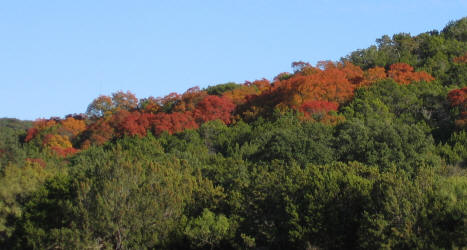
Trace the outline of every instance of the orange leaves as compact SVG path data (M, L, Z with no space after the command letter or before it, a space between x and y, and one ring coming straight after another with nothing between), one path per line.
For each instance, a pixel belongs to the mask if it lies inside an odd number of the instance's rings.
M300 72L285 80L274 82L273 91L277 92L280 97L280 102L290 107L295 108L310 100L326 100L331 101L344 102L350 99L356 86L362 82L364 78L364 72L357 66L350 64L335 64L329 61L318 62L316 69L302 63L296 64L302 67ZM304 68L308 70L307 73L303 73Z
M80 151L72 147L66 148L56 147L52 147L52 149L57 155L61 157L65 157L70 156Z
M90 116L95 118L99 117L108 116L112 114L121 110L132 110L137 108L138 104L138 100L135 95L128 91L126 92L119 91L112 94L112 97L102 95L97 98L88 106L87 113Z
M346 67L343 68L331 67L311 76L315 78L310 81L315 82L319 82L320 84L319 88L324 92L322 99L332 101L336 101L340 103L344 102L350 99L353 95L353 91L356 86L355 84L358 84L358 82L353 83L352 81L357 81L358 76L357 78L356 74L352 74L348 71L344 70ZM347 78L351 76L353 78Z
M143 105L140 105L141 111L132 111L122 110L114 113L110 116L95 120L87 129L86 136L87 138L82 145L82 149L94 144L100 145L115 137L130 136L146 136L147 131L153 131L157 136L163 132L174 133L181 132L186 129L191 129L198 128L198 125L209 120L219 119L228 124L231 119L231 114L235 106L230 99L223 97L207 95L204 91L200 91L199 88L193 88L181 95L171 94L163 98L154 99L154 98L145 99ZM152 113L151 110L157 110L157 113ZM167 112L162 111L167 108Z
M364 71L359 67L350 63L335 63L331 61L321 61L314 67L308 63L302 62L294 62L292 66L294 70L294 74L281 73L268 88L261 92L256 94L244 95L240 98L235 98L232 92L225 95L230 98L238 105L237 112L245 119L251 119L260 114L270 114L273 109L285 110L290 109L300 110L307 103L311 101L319 101L334 102L342 104L350 100L353 96L355 89L363 86L367 86L385 78L390 77L402 84L407 84L416 81L431 81L435 79L426 72L414 72L410 65L402 63L392 65L390 70L387 73L383 67L377 67ZM239 88L238 92L246 90Z
M35 127L33 127L28 129L27 134L25 138L25 142L29 142L30 141L35 137L38 135L39 131L39 129Z
M152 97L145 98L140 100L139 105L139 109L141 112L148 113L156 113L161 111L162 109L162 108L159 104L158 100L155 98L151 96Z
M86 131L86 135L87 139L82 143L81 148L86 148L93 144L96 145L101 145L103 144L112 138L114 134L114 129L109 123L109 118L101 118L89 125Z
M165 131L169 133L181 132L186 129L195 129L205 122L218 119L229 125L235 119L254 120L259 116L271 116L276 109L282 112L293 110L302 112L305 119L334 124L342 120L344 116L334 115L339 105L348 101L353 97L355 89L389 77L402 84L407 84L414 81L430 81L434 78L425 72L414 72L410 65L402 63L392 65L387 73L384 68L377 67L364 71L359 67L350 63L337 63L330 61L321 61L314 67L304 62L293 62L294 73L280 73L272 83L266 79L246 83L241 86L229 83L207 91L194 87L181 94L173 93L161 98L151 97L139 100L130 92L119 91L109 96L99 96L88 107L89 120L82 116L69 116L64 119L54 118L37 120L32 128L28 130L25 141L38 144L54 150L58 155L66 156L77 151L72 145L83 148L93 145L100 145L112 139L127 136L146 136L149 130L158 135ZM453 92L450 97L453 104L460 102L464 103L465 95ZM455 60L465 61L465 56Z
M27 134L25 138L25 142L28 142L35 138L37 136L38 136L41 131L44 131L53 128L57 123L55 119L48 119L50 120L44 119L38 119L33 123L33 127L29 128Z
M74 137L81 133L82 132L86 129L86 124L84 120L82 120L76 119L70 116L69 118L68 116L65 120L61 120L60 123L61 124L63 129L68 132Z
M413 67L405 63L397 63L390 66L390 70L388 72L388 76L392 78L397 82L401 84L408 84L412 82L426 81L427 83L435 79L428 73L422 71L418 72L414 72L414 71Z
M467 87L466 87L459 89L455 89L449 92L448 95L448 100L451 104L451 106L466 106L467 104Z
M92 117L100 117L107 116L111 114L114 107L113 104L111 97L102 95L97 98L88 106L87 110L87 114Z
M135 96L134 94L129 91L125 92L119 91L117 92L112 94L112 100L115 111L126 110L131 110L136 109L138 104L138 100Z
M324 112L322 113L327 113L330 111L337 111L339 104L335 102L331 102L319 100L315 100L313 101L309 101L305 103L300 107L300 111L303 112L307 115L313 114L315 113L319 113Z
M68 138L68 137L62 135L56 134L47 134L44 136L43 143L44 145L50 147L54 147L67 148L72 147L72 145Z
M260 94L261 93L270 89L271 85L269 81L265 79L261 79L263 80L257 80L253 82L246 82L242 87L238 88L235 89L231 91L225 92L223 96L224 96L231 100L236 105L244 104L247 100L249 96L256 95Z
M367 70L364 75L365 81L364 85L368 85L380 80L387 78L387 75L385 69L382 67L375 67Z
M186 92L181 95L180 99L181 100L177 102L172 111L175 112L179 112L192 111L194 110L197 103L207 96L207 94L205 91L201 91L198 87L189 88Z
M127 110L123 110L112 116L111 122L116 131L116 134L119 136L127 135L134 136L146 136L147 131L150 127L154 114L142 113L136 111L132 112L125 111Z
M364 71L358 66L354 65L350 63L345 63L342 68L342 65L341 67L341 71L345 73L345 78L353 84L355 85L359 85L364 79Z
M43 141L43 145L48 148L49 148L59 156L64 157L71 155L77 152L79 150L74 149L68 137L63 135L57 134L46 134L44 137Z
M198 128L198 124L195 121L191 112L176 112L171 114L163 113L159 113L155 115L153 122L153 129L155 134L158 135L165 131L170 134L174 133L181 132L186 129L193 129Z
M456 63L467 63L467 53L466 53L462 56L460 56L453 59L455 60L452 60Z
M331 102L319 100L310 101L306 102L301 106L299 110L303 113L306 120L312 120L328 124L334 125L343 120L345 118L342 116L333 115L329 112L333 111L337 111L339 106L338 102Z
M462 128L467 127L467 87L466 87L459 89L455 89L449 92L447 98L453 108L457 108L459 113L457 118L455 122L456 126L460 127Z
M194 112L194 117L197 123L201 124L208 121L219 119L223 121L224 123L229 124L231 121L231 114L235 107L234 103L229 99L225 97L221 97L212 95L211 96L207 96L201 101L196 105L196 109Z
M232 98L236 104L242 104L236 109L243 118L249 120L258 115L266 115L271 114L272 110L277 109L284 111L290 109L300 110L302 106L313 101L320 101L340 103L346 102L352 98L354 89L362 85L365 81L365 72L358 67L349 63L344 64L340 63L334 63L330 61L324 61L318 63L317 67L312 67L310 64L302 62L296 62L292 64L295 71L293 75L281 73L272 84L267 84L271 87L264 87L260 93L246 96L243 103L234 98Z
M51 149L60 156L66 156L77 151L77 150L73 148L71 141L86 130L86 124L83 116L77 115L74 117L70 115L65 119L62 120L58 118L44 119L39 119L34 122L33 127L29 129L25 138L25 142L30 142L33 140L39 145Z

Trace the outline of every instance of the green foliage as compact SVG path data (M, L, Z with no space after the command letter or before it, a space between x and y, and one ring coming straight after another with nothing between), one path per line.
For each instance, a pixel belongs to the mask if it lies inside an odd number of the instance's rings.
M0 173L7 166L9 162L14 163L21 163L25 159L26 155L22 147L21 142L25 135L27 130L32 124L28 121L21 121L16 119L6 118L1 118L0 121Z
M467 131L459 131L461 132L456 132L452 134L447 143L438 145L439 153L446 162L451 165L457 165L464 168L467 164Z
M204 89L209 95L216 95L220 96L224 93L230 91L231 91L242 86L242 85L234 83L235 82L227 82L229 83L220 84L212 86L208 86L208 87Z
M444 85L450 85L454 84L464 86L466 78L465 64L463 65L456 64L453 60L455 57L462 56L467 51L466 18L463 18L457 21L449 23L440 34L437 30L413 36L403 33L393 35L392 38L386 35L376 40L377 45L370 46L369 48L355 51L351 53L341 61L348 61L364 69L380 66L387 68L392 64L400 62L407 63L413 66L418 70L423 70L431 74Z
M22 206L29 197L51 173L46 172L39 164L29 163L25 166L21 167L14 165L9 165L4 169L4 173L0 178L0 186L2 187L0 190L0 242L6 241L12 234L15 229L15 222L22 216L23 210Z
M443 29L442 33L446 38L451 39L455 39L460 41L467 42L467 17L462 18L456 21L452 21Z
M466 196L465 192L466 178L460 176L445 178L434 175L429 171L421 171L412 182L403 172L386 173L373 185L370 202L365 204L365 209L359 233L362 248L381 249L455 249L459 247L465 247L466 232L465 223L466 213L465 200Z
M185 234L192 243L193 247L202 247L209 246L211 250L227 235L229 228L229 220L223 215L217 215L207 209L205 209L200 217L193 219L195 220L190 221L185 230Z

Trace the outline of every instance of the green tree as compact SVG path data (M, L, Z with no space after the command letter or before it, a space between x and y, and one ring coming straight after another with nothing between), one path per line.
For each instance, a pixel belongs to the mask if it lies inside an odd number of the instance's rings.
M223 215L217 215L205 208L201 216L190 221L185 230L185 235L190 239L191 243L194 247L203 247L207 246L212 249L222 240L228 235L229 226L229 222L228 218Z

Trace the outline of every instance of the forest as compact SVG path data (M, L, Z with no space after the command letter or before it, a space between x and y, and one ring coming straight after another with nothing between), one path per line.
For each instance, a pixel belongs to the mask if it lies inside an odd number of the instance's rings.
M440 31L435 30L413 36L401 33L376 39L375 45L352 52L338 61L322 61L314 65L301 61L292 63L291 72L278 73L274 78L236 83L230 82L202 88L194 87L183 93L172 93L163 97L136 98L129 90L96 97L84 113L26 121L9 118L0 119L0 249L462 249L467 248L467 17L449 23Z

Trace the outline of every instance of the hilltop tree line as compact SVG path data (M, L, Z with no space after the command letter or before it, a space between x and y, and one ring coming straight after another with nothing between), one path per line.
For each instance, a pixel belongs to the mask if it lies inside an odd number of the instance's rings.
M227 83L202 88L194 87L181 94L172 93L164 97L138 99L130 92L119 91L108 96L98 96L84 113L25 122L13 119L0 119L0 245L10 249L135 249L388 249L467 248L467 17L448 24L442 31L431 31L415 36L403 33L379 38L374 46L353 52L336 62L323 61L313 65L302 61L292 63L292 72L279 73L273 80L262 79L241 84Z

